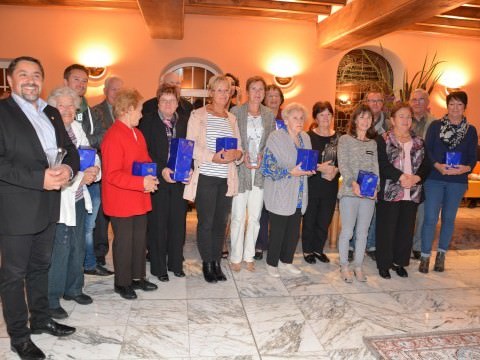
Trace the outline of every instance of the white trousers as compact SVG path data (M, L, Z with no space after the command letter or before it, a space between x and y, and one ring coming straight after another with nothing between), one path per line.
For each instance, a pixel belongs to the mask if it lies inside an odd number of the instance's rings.
M230 261L233 263L239 263L243 261L252 262L255 254L255 246L260 226L259 222L263 205L263 190L253 185L252 190L246 191L233 197L232 203L231 222L230 228L231 234L231 252ZM248 214L248 222L246 232L245 227L247 212ZM254 174L252 170L252 183Z

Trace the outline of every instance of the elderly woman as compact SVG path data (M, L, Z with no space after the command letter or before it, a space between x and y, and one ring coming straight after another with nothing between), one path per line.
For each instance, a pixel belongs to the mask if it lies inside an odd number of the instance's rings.
M158 191L152 194L152 211L147 215L148 240L150 259L150 272L164 282L169 281L167 270L172 272L177 277L184 277L183 264L183 246L185 238L187 201L183 199L184 183L176 182L170 177L174 170L167 167L170 141L174 138L186 138L187 126L187 119L179 117L176 112L178 106L179 96L175 86L167 84L162 84L157 91L158 112L146 114L142 119L139 127L145 138L149 154L152 159L157 165L157 176L159 180Z
M399 277L407 277L408 273L405 269L409 264L415 225L417 206L422 200L422 183L428 174L428 163L425 156L424 141L412 131L412 109L408 103L397 103L391 111L391 119L392 129L386 133L385 138L381 136L376 137L380 175L380 190L378 194L376 232L376 263L381 278L390 279L389 268L394 269Z
M93 303L91 297L83 293L82 289L84 284L83 264L85 256L85 217L87 212L92 212L92 202L86 186L100 179L100 163L97 155L95 165L79 172L73 180L61 190L61 204L60 217L57 224L51 262L48 275L48 286L49 312L52 317L58 319L66 318L69 314L60 306L60 299L62 295L65 300L73 300L82 305ZM48 103L59 110L67 132L75 147L90 145L80 123L74 121L77 108L81 102L76 92L67 87L61 87L53 90L48 99Z
M122 89L118 93L113 105L113 113L116 119L105 135L101 148L103 164L102 201L105 214L110 216L114 234L113 247L113 260L115 271L115 277L114 290L126 299L133 299L137 298L135 290L151 291L157 289L156 285L146 280L146 241L147 219L146 213L152 209L150 194L157 190L158 180L154 175L140 176L132 175L132 168L133 162L151 162L144 137L137 127L141 116L142 98L138 91L133 89Z
M234 75L230 73L226 73L225 76L228 80L230 84L230 98L227 107L230 112L230 109L241 104L242 100L242 96L239 78Z
M328 229L333 216L336 204L338 189L338 182L339 176L336 158L336 151L338 140L338 135L333 129L333 107L328 101L315 103L312 110L313 121L312 128L308 133L312 144L312 149L320 151L319 162L317 168L317 173L308 179L309 196L308 205L303 219L302 232L302 241L303 255L306 262L312 264L316 263L316 259L327 264L330 260L324 252L324 247L328 234Z
M267 141L262 166L262 172L265 177L264 184L264 196L265 206L270 214L270 239L267 257L267 270L270 276L279 277L278 267L283 268L294 275L302 272L292 264L296 246L298 240L301 217L306 211L308 200L308 189L307 176L315 173L315 171L301 171L301 164L296 165L297 155L297 149L311 149L310 137L302 130L307 116L305 108L301 104L292 103L281 112L287 129L280 129L272 132Z
M418 270L423 273L428 273L432 246L439 214L441 209L441 225L434 271L443 272L445 267L445 255L450 243L454 229L454 223L459 204L468 186L468 175L475 166L477 159L477 150L478 138L476 128L468 122L464 114L468 101L467 93L461 91L451 93L446 97L447 113L442 119L433 121L427 131L425 142L427 153L433 167L424 185L425 189L425 203L424 207L425 215L422 231L421 262ZM446 152L456 152L461 154L460 164L452 166L446 163Z
M195 141L194 154L194 169L190 183L185 187L184 198L191 201L195 200L196 204L198 222L197 227L197 244L203 263L203 274L206 281L210 283L227 280L221 268L222 246L224 241L227 222L231 209L232 199L238 192L238 181L237 166L242 158L241 140L237 123L235 116L226 110L229 99L230 84L226 76L213 76L209 81L208 88L211 99L211 103L202 108L193 111L188 122L187 138ZM237 138L238 145L237 149L221 150L216 153L216 138L231 137Z
M339 239L340 270L342 279L348 283L353 283L353 277L349 267L348 258L349 241L352 237L355 228L356 234L356 241L354 263L354 273L357 280L363 282L367 280L362 270L363 259L366 246L367 235L375 207L375 195L371 198L362 196L360 192L360 185L356 182L360 170L372 172L379 177L379 172L377 152L377 145L374 139L376 135L373 125L373 113L367 105L360 104L354 111L351 117L347 134L340 137L338 145L338 167L343 179L338 196L340 200L339 205L342 227Z
M231 111L237 118L241 138L246 150L243 163L238 166L239 186L238 195L234 196L232 201L231 234L231 268L235 271L240 271L242 260L246 262L247 270L254 271L255 244L260 226L259 220L263 206L263 185L264 177L259 169L266 141L271 132L275 130L275 124L273 113L266 107L261 104L264 98L266 83L262 77L255 76L248 79L246 83L248 102L240 106L233 107ZM248 212L248 225L245 233L246 213Z

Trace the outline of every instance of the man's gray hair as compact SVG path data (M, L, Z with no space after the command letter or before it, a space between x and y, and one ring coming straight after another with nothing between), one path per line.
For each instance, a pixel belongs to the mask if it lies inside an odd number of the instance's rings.
M109 88L111 82L117 80L123 82L123 79L119 78L121 77L116 76L110 76L106 78L104 84L104 88Z
M418 93L421 94L428 102L429 98L429 94L425 89L421 88L417 88L411 92L410 99L412 98L415 93Z

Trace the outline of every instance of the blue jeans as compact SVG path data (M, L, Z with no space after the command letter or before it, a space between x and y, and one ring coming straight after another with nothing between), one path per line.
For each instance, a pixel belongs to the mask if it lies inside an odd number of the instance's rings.
M424 185L425 192L424 221L422 231L422 236L421 253L422 257L428 257L430 256L436 228L440 211L441 209L441 226L438 247L438 251L442 252L446 252L449 246L453 234L455 217L462 198L467 188L467 183L454 183L436 180L427 180Z
M368 251L375 251L376 249L376 210L374 210L374 211L368 231L366 247L367 252ZM353 236L349 242L349 249L353 251L354 249L355 251L356 235L356 231L353 231Z
M91 198L92 204L92 214L86 214L85 223L85 254L84 267L86 270L90 270L95 269L96 265L96 258L94 248L94 244L93 233L97 216L99 210L101 199L100 187L100 183L96 182L98 183L93 183L87 187Z
M420 203L417 209L416 223L415 226L415 231L413 239L413 245L412 250L415 251L421 251L421 247L422 231L424 219L424 203Z
M82 199L76 202L76 222L77 226L68 226L60 223L56 226L54 243L48 275L48 294L49 308L54 309L60 306L59 299L65 295L72 296L77 296L81 294L84 283L83 264L85 253L85 239L84 224L86 211L85 210L85 201Z

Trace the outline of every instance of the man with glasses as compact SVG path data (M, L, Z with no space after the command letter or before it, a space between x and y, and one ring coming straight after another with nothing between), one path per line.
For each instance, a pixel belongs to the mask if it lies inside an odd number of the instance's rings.
M412 129L416 135L424 139L428 128L430 124L435 118L429 111L429 93L425 90L420 88L414 90L411 94L409 101L409 103L413 110ZM412 251L414 259L420 259L421 253L421 234L424 218L424 203L420 203L417 210L417 215L416 219L415 232L413 240L413 244Z

